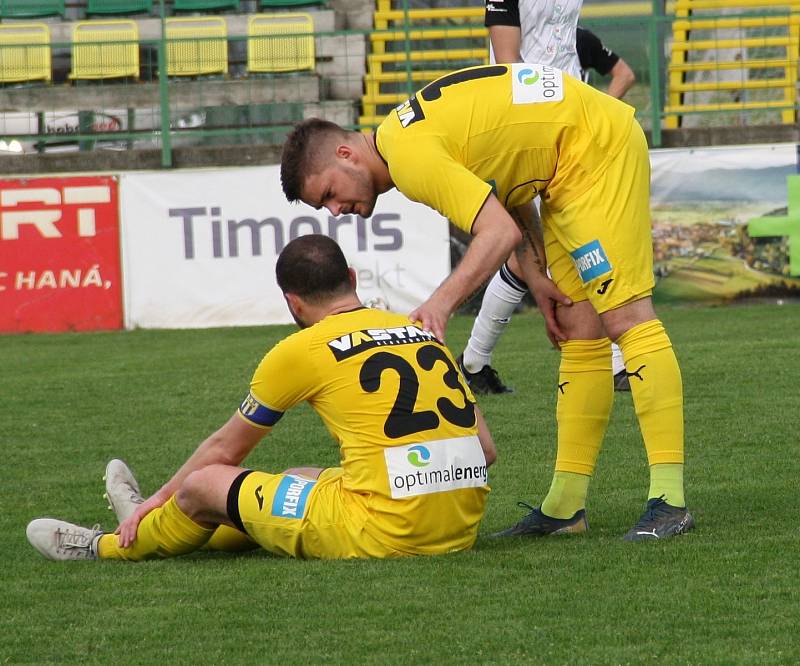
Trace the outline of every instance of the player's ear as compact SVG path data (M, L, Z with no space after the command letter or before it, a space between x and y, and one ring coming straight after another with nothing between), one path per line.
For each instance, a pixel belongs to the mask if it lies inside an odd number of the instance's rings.
M298 304L302 308L302 299L298 295L288 291L284 292L283 296L286 300L286 302L290 305L292 309L297 309Z
M285 292L284 297L288 306L293 315L297 316L296 315L302 312L304 305L303 301L299 296L295 294L290 292Z
M348 269L350 282L353 289L355 290L357 286L357 276L356 271L351 265Z
M335 153L337 157L346 160L351 160L355 154L353 148L348 143L342 143L337 145Z

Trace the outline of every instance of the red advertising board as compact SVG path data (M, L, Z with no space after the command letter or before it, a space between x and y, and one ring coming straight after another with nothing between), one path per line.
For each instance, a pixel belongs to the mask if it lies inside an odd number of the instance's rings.
M0 180L0 332L56 331L117 329L122 327L118 195L117 179L109 176L82 176L78 177Z

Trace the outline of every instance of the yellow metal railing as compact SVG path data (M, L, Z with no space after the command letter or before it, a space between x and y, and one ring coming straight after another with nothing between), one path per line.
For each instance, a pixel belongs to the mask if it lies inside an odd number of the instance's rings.
M386 105L395 105L404 101L410 95L409 84L419 88L449 71L467 66L488 63L488 31L483 25L484 7L467 7L392 9L391 0L377 0L374 21L375 30L369 35L370 52L368 56L362 101L362 114L358 120L367 130L382 121Z
M664 127L679 128L686 113L764 109L779 109L783 124L795 123L800 49L800 0L677 0L674 5L675 19L672 24L672 39L668 69L667 103L664 109ZM747 99L747 91L763 91L763 99ZM725 16L703 16L703 12L725 12ZM765 12L763 16L747 15L754 11ZM758 34L766 31L778 34ZM730 12L740 12L739 17Z

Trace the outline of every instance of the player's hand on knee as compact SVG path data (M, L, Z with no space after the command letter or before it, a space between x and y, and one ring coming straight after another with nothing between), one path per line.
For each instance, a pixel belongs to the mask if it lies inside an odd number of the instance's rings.
M544 278L536 282L532 291L538 307L544 318L547 336L555 348L560 348L560 343L566 341L567 337L557 320L556 311L558 305L568 306L572 305L572 301L548 278Z
M136 539L139 524L144 517L153 510L161 506L164 502L154 495L143 502L127 519L120 523L115 531L119 538L119 546L125 548L129 547Z

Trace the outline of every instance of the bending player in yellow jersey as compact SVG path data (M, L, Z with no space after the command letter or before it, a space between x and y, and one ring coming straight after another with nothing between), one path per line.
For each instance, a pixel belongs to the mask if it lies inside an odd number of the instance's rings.
M544 315L549 336L562 353L558 390L558 453L553 483L543 503L504 534L542 535L586 530L585 499L610 413L613 397L610 338L620 345L631 380L633 397L650 464L651 482L646 509L638 523L624 537L629 540L661 538L690 530L694 521L685 507L683 488L683 409L680 371L670 341L651 304L653 280L649 206L649 162L646 142L631 107L549 66L521 63L478 67L454 72L434 81L391 112L371 137L316 119L300 123L284 146L281 175L286 198L329 209L332 214L353 213L369 217L379 194L395 186L409 198L430 205L474 237L462 261L412 317L442 340L448 318L459 304L495 272L515 248L524 277ZM525 212L536 195L541 195L543 236Z
M290 311L303 330L288 337L268 352L255 372L248 395L228 422L202 443L170 481L123 520L113 535L51 519L37 519L28 524L28 539L45 556L54 559L114 559L137 560L170 557L195 551L209 542L217 529L214 547L233 550L250 539L272 553L301 558L380 558L420 554L438 554L468 549L474 544L488 493L487 468L495 458L494 442L448 348L404 316L362 307L355 292L355 276L335 242L323 235L302 236L288 244L277 261L276 275ZM305 400L315 409L340 447L341 468L320 469L304 468L273 475L238 466L288 409Z

